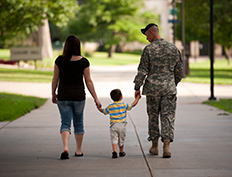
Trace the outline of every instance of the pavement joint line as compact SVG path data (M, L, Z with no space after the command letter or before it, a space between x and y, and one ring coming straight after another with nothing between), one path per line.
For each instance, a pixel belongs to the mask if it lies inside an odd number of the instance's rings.
M128 117L132 123L133 127L134 127L134 129L138 142L140 146L141 151L143 155L143 157L147 166L148 169L151 177L154 177L151 169L146 157L141 143L138 133L136 127L135 123L134 123L132 118L131 117L129 113L128 112Z
M11 121L9 121L9 122L0 127L0 130L7 126L7 125L11 123Z

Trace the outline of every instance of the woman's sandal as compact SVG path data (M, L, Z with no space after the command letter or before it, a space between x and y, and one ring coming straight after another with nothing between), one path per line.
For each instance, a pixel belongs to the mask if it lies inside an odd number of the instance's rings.
M75 155L77 157L82 157L84 154L83 153L79 154L78 153L77 155L75 151Z
M124 152L120 152L119 155L121 157L123 157L127 154Z
M63 151L65 152L61 153L61 155L60 159L69 159L69 153L67 151Z

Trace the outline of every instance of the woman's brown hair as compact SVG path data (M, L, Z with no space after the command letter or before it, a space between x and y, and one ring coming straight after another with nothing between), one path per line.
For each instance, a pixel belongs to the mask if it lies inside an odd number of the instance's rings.
M81 55L81 46L80 41L78 37L74 35L69 35L71 36L68 36L65 42L65 44L63 50L63 57L65 61L69 61L71 59L72 55L79 56Z

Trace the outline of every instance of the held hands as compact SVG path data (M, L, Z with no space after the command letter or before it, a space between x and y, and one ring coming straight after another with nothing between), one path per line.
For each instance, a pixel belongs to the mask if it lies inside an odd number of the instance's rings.
M102 111L102 107L101 109L102 106L99 100L97 99L96 98L95 103L97 108L101 113Z
M95 99L95 102L96 106L101 108L102 105L101 104L99 100L97 99Z
M141 94L138 94L136 97L136 99L141 99L142 95L141 97Z
M136 90L135 93L134 97L135 95L135 99L133 103L133 107L137 105L138 102L141 97L141 95L140 90Z
M140 99L141 98L141 94L140 90L136 90L135 93L134 97L136 98L134 99Z
M97 107L97 109L101 112L103 112L103 109L101 107Z

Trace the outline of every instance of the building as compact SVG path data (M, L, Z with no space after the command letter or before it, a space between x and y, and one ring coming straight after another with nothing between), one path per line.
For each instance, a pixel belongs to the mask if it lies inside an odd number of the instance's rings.
M160 20L160 26L161 34L163 38L170 42L173 42L173 36L172 23L168 23L168 19L169 20L173 18L171 14L170 16L170 10L172 7L172 0L146 0L144 1L145 9L151 12L155 12L155 13L159 14Z

